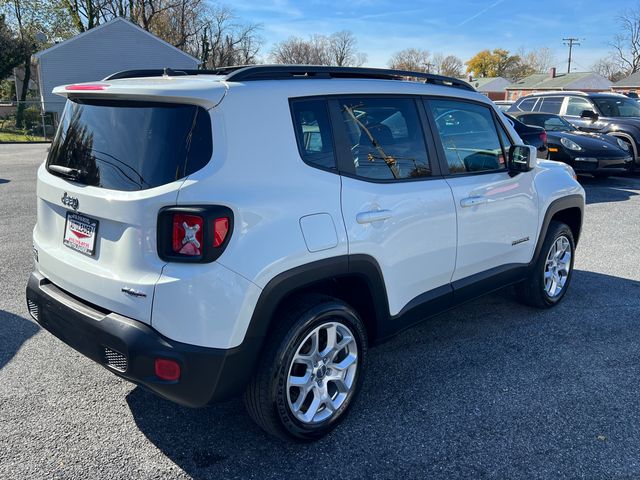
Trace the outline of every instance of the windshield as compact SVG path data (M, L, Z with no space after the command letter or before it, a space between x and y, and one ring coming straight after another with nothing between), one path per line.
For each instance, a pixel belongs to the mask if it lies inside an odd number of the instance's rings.
M47 168L50 173L61 176L82 184L117 190L131 191L152 188L180 179L198 170L209 162L212 152L211 124L209 115L203 108L193 105L107 100L70 99L67 103L47 160Z
M640 117L640 106L636 100L620 97L594 97L592 99L595 103L603 116L608 117Z

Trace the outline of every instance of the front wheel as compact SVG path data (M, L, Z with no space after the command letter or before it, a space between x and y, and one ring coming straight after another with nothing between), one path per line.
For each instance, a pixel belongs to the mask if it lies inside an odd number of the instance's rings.
M553 220L550 225L539 256L528 278L524 281L516 285L516 293L519 300L523 303L540 308L550 308L559 303L565 295L570 283L573 271L575 244L572 232L568 225Z
M356 311L340 300L328 296L313 295L298 298L279 312L278 325L268 339L256 372L245 393L245 404L252 419L268 433L283 438L294 438L300 440L315 440L325 435L338 425L355 398L362 382L367 352L367 340L365 328Z

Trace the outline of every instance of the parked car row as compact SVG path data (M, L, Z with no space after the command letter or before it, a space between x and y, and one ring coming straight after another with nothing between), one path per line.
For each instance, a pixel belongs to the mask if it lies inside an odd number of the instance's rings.
M609 93L559 92L536 93L522 97L509 105L500 106L507 114L519 135L522 127L514 122L517 121L530 127L543 128L546 133L546 140L548 151L547 158L568 163L579 173L590 173L596 176L605 176L615 173L640 170L640 104L635 100L624 95ZM530 143L538 148L540 157L543 152L538 143ZM525 134L523 141L529 143L532 139Z

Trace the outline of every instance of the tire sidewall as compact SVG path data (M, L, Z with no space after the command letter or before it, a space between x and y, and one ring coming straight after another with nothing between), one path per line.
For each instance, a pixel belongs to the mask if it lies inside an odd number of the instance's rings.
M272 393L271 397L278 416L288 433L302 440L312 440L325 434L336 426L345 417L345 413L353 403L361 387L366 360L367 348L366 332L361 321L355 312L348 305L337 302L328 302L312 308L303 314L299 320L293 325L289 333L284 339L274 362L275 371L272 384ZM312 425L306 424L298 420L289 408L287 394L287 379L291 363L295 354L303 341L311 331L321 325L332 321L342 323L350 329L356 341L358 350L358 365L353 389L335 414L325 421Z

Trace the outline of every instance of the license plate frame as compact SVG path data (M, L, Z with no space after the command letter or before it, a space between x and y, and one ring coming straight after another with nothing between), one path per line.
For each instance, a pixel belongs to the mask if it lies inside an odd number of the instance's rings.
M90 257L95 255L96 249L96 241L98 233L99 221L80 213L67 211L66 216L63 239L63 244L67 247L82 254Z

